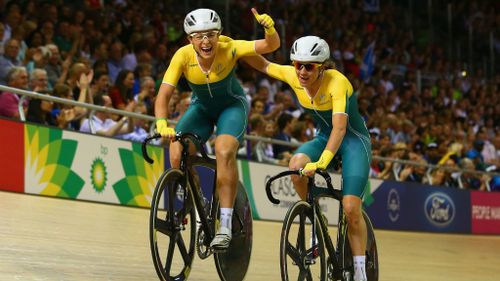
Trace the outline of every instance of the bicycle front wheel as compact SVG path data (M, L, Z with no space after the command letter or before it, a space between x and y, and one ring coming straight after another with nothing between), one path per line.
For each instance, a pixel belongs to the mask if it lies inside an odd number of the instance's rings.
M162 174L153 194L150 216L150 244L153 262L157 273L160 280L170 281L172 280L179 281L186 280L190 272L194 256L196 232L196 214L193 206L191 194L184 194L189 191L183 185L185 182L183 172L177 169L169 169Z
M313 210L310 204L304 201L298 201L289 209L285 217L281 234L280 249L280 267L282 280L286 281L291 280L326 280L326 266L324 238L318 218L316 218L316 235L315 242L313 242L312 232Z

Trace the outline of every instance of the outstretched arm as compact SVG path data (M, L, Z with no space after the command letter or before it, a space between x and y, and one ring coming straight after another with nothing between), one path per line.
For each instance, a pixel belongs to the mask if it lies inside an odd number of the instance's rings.
M242 60L248 64L255 69L266 74L267 74L267 68L270 63L268 60L261 55L254 55L256 56L251 56L241 57L240 60Z
M252 12L259 23L264 27L265 33L265 39L255 40L255 49L256 53L261 54L269 53L274 51L280 47L280 40L279 36L274 27L274 22L270 16L266 14L259 15L255 8L252 8Z

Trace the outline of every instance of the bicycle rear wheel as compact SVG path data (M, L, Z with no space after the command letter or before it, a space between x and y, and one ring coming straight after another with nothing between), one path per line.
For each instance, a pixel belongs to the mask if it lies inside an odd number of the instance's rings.
M245 189L241 183L238 182L236 199L235 201L232 222L232 239L229 247L224 253L215 253L214 256L215 263L219 276L222 281L239 281L243 280L247 272L251 256L253 235L253 223L251 209ZM217 212L221 209L216 208Z
M367 214L363 211L363 217L365 221L367 229L366 261L366 272L368 281L378 281L379 274L378 259L378 254L375 236L372 224ZM344 270L349 271L351 277L354 274L353 259L352 253L347 234L347 226L341 236L341 240L339 242L339 247L341 251L341 257Z
M196 232L196 214L193 206L191 194L184 194L187 190L183 185L185 181L183 172L177 169L169 169L163 173L155 189L152 200L152 204L150 214L150 244L153 262L159 278L166 281L177 280L186 280L190 272L194 256Z
M313 210L310 204L304 201L298 201L289 209L285 217L281 234L280 249L280 267L282 280L286 281L291 280L326 280L326 262L325 255L324 236L321 230L318 218L316 218L316 233L317 241L314 248L312 245L312 220Z

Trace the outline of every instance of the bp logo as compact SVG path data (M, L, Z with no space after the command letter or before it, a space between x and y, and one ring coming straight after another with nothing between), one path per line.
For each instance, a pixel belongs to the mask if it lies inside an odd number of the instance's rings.
M399 219L400 213L401 204L399 195L396 189L391 189L388 194L387 203L387 207L389 218L392 222L395 222Z
M424 207L426 216L429 221L434 225L441 227L447 226L453 221L456 211L455 205L453 201L447 194L439 192L430 194L425 201Z
M104 189L107 183L107 172L106 167L102 159L98 158L96 158L93 162L91 168L91 182L94 189L99 193L103 192Z

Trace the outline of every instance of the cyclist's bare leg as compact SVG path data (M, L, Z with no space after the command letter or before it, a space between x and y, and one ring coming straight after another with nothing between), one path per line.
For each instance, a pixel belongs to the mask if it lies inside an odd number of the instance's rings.
M367 236L367 231L365 222L362 215L361 206L362 201L359 197L352 195L345 195L343 198L343 208L347 218L348 226L348 234L351 247L352 253L357 256L361 255L365 255L366 244Z
M216 234L210 245L215 251L223 251L227 249L231 240L232 234L232 225L233 207L236 195L238 178L238 171L236 161L236 155L239 145L239 141L234 137L230 135L218 135L215 141L215 147L217 170L217 188L219 197L220 211L220 227L216 230Z
M351 248L352 253L356 262L356 257L363 257L363 266L361 266L362 273L366 278L364 270L364 259L366 247L367 235L367 227L362 215L362 211L361 206L362 202L361 198L353 195L344 195L342 202L345 215L346 214L348 226L348 236ZM360 278L357 280L366 280L365 278L361 278L357 277L357 274L362 275L358 272L355 272L355 278ZM355 270L357 266L355 265Z
M172 168L180 168L180 162L182 150L182 146L180 142L176 141L177 142L171 142L169 148L169 153L170 163ZM200 187L199 183L199 177L196 171L190 167L187 168L189 168L191 173L194 177L194 181L198 184L198 187ZM196 148L193 143L190 143L189 151L191 155L192 155L196 153Z
M222 208L233 208L236 192L236 188L238 180L238 170L236 160L236 156L239 145L239 141L234 137L230 135L219 135L215 141L215 148L217 167L217 184L220 206Z
M182 144L178 141L174 142L171 142L169 148L169 153L170 163L172 168L177 168L177 170L180 166L180 163L182 151ZM190 153L191 155L195 153L196 149L193 143L190 143L190 148L189 146Z
M308 178L296 175L291 175L291 178L295 188L299 196L302 200L306 200ZM289 163L289 169L292 170L297 170L303 168L307 163L311 162L310 158L305 154L301 153L297 154L295 154L291 159Z

